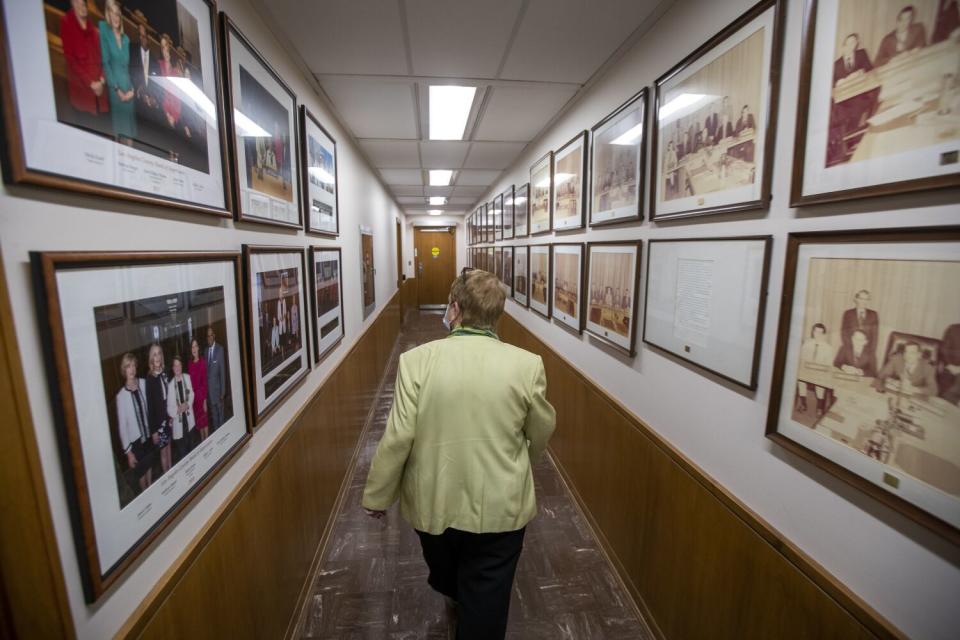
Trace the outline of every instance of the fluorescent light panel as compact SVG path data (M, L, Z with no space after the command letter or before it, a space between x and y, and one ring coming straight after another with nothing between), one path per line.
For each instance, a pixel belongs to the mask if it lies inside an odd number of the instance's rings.
M436 209L432 209L427 211L428 214L432 216L438 216L442 214L442 210Z
M444 170L433 169L429 171L429 182L430 186L448 186L452 179L453 170L442 169Z
M430 196L429 199L429 205L443 205L447 204L447 198L442 196Z
M429 139L434 140L463 140L465 129L476 91L476 87L469 87L449 85L430 85L429 90Z

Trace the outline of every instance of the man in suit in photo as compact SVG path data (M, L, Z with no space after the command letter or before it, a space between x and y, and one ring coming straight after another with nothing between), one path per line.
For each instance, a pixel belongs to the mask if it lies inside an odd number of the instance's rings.
M207 337L208 347L206 351L208 402L210 429L211 433L221 426L223 422L223 410L226 391L226 365L223 347L216 342L216 335L212 326L207 329Z
M141 122L159 122L162 117L160 106L160 101L163 89L157 84L158 74L157 59L149 47L148 26L144 18L138 24L138 45L135 49L131 44L130 59L130 76L135 92L136 101L135 106L137 118Z
M943 335L938 355L938 359L942 369L939 375L940 396L954 405L960 404L960 323L949 325Z
M865 73L873 69L868 53L862 48L858 34L852 32L843 40L841 55L834 63L833 83L834 87L840 81L858 72Z
M875 58L875 65L880 67L899 55L926 46L927 42L925 26L914 22L916 10L912 5L907 5L898 13L895 29L889 33L882 39Z
M827 166L849 160L866 131L867 121L875 112L878 104L880 88L874 88L832 105L831 112ZM833 86L848 78L860 76L872 70L873 66L866 51L861 45L859 35L851 32L844 40L840 56L834 63Z
M854 297L855 307L847 310L843 313L841 325L841 338L842 346L850 345L853 332L860 329L868 339L867 348L875 354L878 345L879 319L877 312L866 307L871 299L869 290L863 289L856 293Z
M884 391L886 381L891 378L899 381L899 390L904 393L918 394L932 396L937 396L938 390L935 369L927 360L923 359L920 346L917 342L907 342L903 347L902 352L894 354L879 373L874 382L874 387L880 391Z
M858 329L853 331L850 343L841 346L832 364L846 373L869 377L875 377L877 372L876 361L876 350L868 348L868 338L864 331Z

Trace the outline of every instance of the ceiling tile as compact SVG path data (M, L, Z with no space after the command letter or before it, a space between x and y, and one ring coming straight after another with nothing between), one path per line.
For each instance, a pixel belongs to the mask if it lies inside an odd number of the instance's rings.
M398 196L397 201L401 204L423 204L425 199L421 196Z
M546 86L533 87L507 87L501 86L492 88L492 93L474 137L478 140L497 141L531 141L573 95L577 89L570 86Z
M473 142L463 167L473 169L504 169L511 164L526 146L526 142L503 142L499 143L489 142Z
M423 187L421 186L400 185L396 186L391 185L391 189L396 196L417 196L421 198L423 197Z
M461 196L470 198L473 201L487 191L488 186L486 185L477 186L457 185L454 189L454 196Z
M485 186L491 184L501 174L501 170L463 170L458 173L456 185L479 186Z
M413 95L413 83L408 81L348 78L319 77L321 85L356 138L405 139L416 139L418 135Z
M459 169L462 164L470 143L459 141L432 141L420 143L420 150L423 167L427 169Z
M358 142L374 166L385 168L420 168L417 141L393 140L374 140L362 139Z
M444 196L448 197L452 195L453 187L451 186L430 186L428 185L424 187L424 194L426 197L433 196Z
M423 183L422 172L418 169L381 169L380 172L388 185L417 185Z
M661 0L530 0L520 28L500 76L504 79L585 83L600 66L653 11Z

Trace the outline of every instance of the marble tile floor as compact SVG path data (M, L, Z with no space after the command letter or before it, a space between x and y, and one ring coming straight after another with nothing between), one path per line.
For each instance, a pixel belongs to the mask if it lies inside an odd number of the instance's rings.
M388 369L342 510L337 514L332 534L298 626L302 638L415 640L445 640L454 638L453 626L441 597L426 584L427 571L414 530L400 517L396 505L379 521L366 517L359 503L372 456L381 437L392 402L397 359L395 355ZM514 584L507 638L514 640L594 640L645 639L654 637L640 617L547 456L535 465L534 475L540 514L529 524ZM398 353L446 335L438 313L409 313L399 339Z

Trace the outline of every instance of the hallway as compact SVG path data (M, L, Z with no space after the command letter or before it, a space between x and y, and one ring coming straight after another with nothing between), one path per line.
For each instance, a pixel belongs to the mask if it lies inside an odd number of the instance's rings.
M453 637L453 626L448 620L443 599L426 585L427 569L422 558L418 539L412 528L400 518L396 504L379 522L366 516L359 505L370 462L384 430L392 402L398 354L445 335L439 314L410 312L404 324L367 432L343 507L338 515L299 625L301 638L337 638L444 639ZM514 586L507 637L519 640L554 639L598 640L652 638L570 495L552 461L544 457L534 468L539 514L528 527Z

